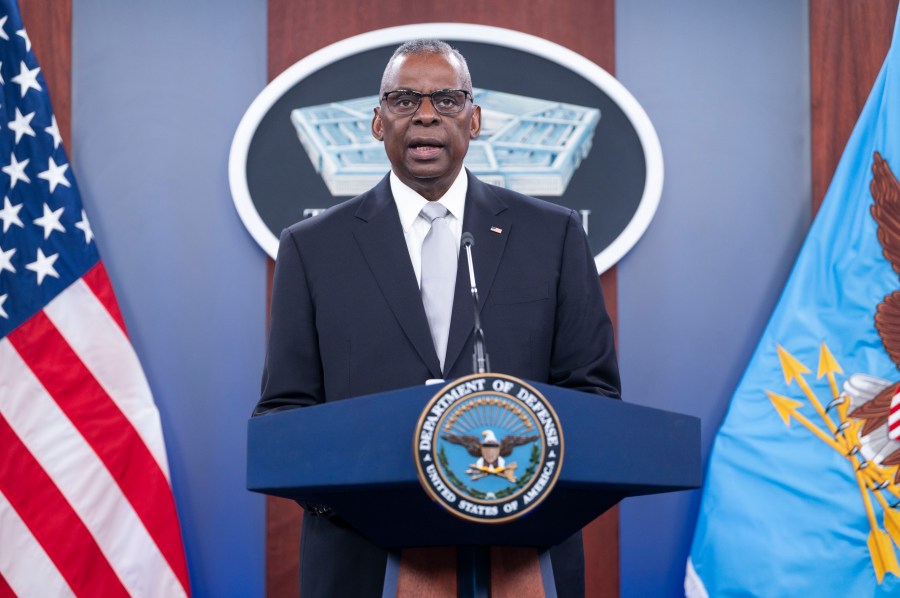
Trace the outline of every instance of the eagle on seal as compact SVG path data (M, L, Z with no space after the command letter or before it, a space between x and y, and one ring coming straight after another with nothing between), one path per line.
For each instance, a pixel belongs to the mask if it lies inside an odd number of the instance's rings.
M533 442L538 439L538 435L522 436L509 434L498 440L493 430L487 429L481 432L483 439L479 440L477 436L467 435L443 434L442 438L451 443L462 445L471 456L478 458L475 464L471 465L467 471L474 481L488 475L495 475L506 478L510 482L516 483L514 472L517 466L514 462L506 465L505 458L512 454L513 448Z
M506 435L499 442L493 431L485 429L482 433L483 439L470 435L462 435L446 434L441 437L446 441L464 446L471 456L483 459L486 466L493 466L502 465L502 458L509 456L515 447L527 444L538 439L537 435L528 436Z
M844 384L844 391L851 399L851 409L849 416L864 422L860 435L862 444L863 456L887 467L900 465L900 387L900 381L890 381L863 374L853 374ZM874 202L870 209L871 214L877 225L877 235L884 255L896 273L900 276L900 184L887 162L875 151L872 168L873 178L870 184L870 189ZM900 369L900 289L889 293L877 307L874 318L875 325L887 353L896 366ZM900 467L893 481L900 484ZM891 418L892 404L899 415Z

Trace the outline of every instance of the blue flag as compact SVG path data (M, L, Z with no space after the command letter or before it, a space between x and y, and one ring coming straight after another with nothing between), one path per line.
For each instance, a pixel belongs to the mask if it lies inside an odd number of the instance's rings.
M687 569L685 588L688 596L875 596L900 594L900 472L900 396L896 397L900 375L900 182L900 25L896 24L892 46L843 155L825 199L771 319L732 400L728 414L714 442L704 494Z

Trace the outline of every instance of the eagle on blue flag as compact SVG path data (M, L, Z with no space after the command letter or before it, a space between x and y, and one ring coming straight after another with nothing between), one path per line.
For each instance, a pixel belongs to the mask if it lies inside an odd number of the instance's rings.
M685 578L685 592L689 598L716 596L893 596L900 595L900 370L900 189L896 173L900 173L900 28L896 23L893 43L843 155L789 279L734 396L714 442Z
M895 467L893 482L900 485L900 445L900 381L885 380L861 374L852 375L845 385L853 409L850 413L850 417L864 422L860 435L861 449L864 457L881 467ZM871 207L871 215L878 224L877 235L883 249L883 255L890 263L896 273L900 276L900 184L886 160L876 151L872 168L873 177L870 188L874 203ZM894 290L877 307L874 322L884 347L894 364L900 369L900 290Z

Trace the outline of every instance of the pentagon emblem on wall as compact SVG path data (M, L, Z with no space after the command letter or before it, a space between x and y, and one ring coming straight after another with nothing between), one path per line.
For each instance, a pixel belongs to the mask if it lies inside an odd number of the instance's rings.
M464 166L485 182L535 196L562 196L579 165L589 154L601 112L594 108L500 92L473 88L474 102L482 108L482 128L480 136L471 142ZM315 169L334 196L356 196L375 186L391 167L381 142L371 136L372 107L380 103L377 94L340 102L333 102L292 110L291 117L299 138Z
M459 379L441 389L426 406L418 423L414 439L414 452L419 479L427 493L452 514L466 520L485 523L499 523L511 521L531 511L546 498L558 479L563 457L563 437L558 418L551 405L538 391L516 378L497 374L477 374Z
M459 49L468 61L475 83L474 102L482 108L482 132L470 145L464 166L480 179L573 209L578 213L595 254L595 264L601 273L614 265L636 243L651 222L661 196L664 174L662 151L656 131L640 104L621 83L599 66L571 50L542 38L507 29L462 23L421 23L372 31L338 41L303 58L272 80L253 102L236 130L229 158L229 181L236 209L252 237L274 259L281 230L300 220L310 218L374 186L391 168L381 143L370 135L383 69L398 44L416 38L439 38Z

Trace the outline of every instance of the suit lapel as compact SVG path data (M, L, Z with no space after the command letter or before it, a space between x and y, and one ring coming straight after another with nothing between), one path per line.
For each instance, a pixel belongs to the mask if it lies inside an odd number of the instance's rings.
M484 304L490 293L512 224L506 204L485 184L469 173L468 188L463 226L463 231L472 233L475 241L472 250L476 281L479 295L479 311ZM466 344L474 326L473 306L466 253L462 249L460 256L445 366L445 372L451 371Z
M357 219L353 233L381 291L399 324L414 347L435 378L441 377L439 363L432 341L420 293L412 267L399 218L390 188L389 177L385 177L363 200L355 215Z

